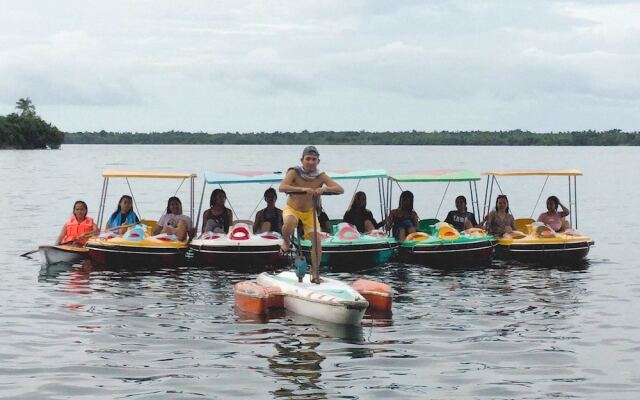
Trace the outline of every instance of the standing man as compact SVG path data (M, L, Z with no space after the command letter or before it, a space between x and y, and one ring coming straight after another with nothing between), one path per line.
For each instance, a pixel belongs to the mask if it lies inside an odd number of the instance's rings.
M291 194L283 211L284 224L282 230L283 241L282 250L285 254L290 248L290 238L299 221L302 221L305 235L311 234L312 246L312 266L311 270L312 282L320 284L319 267L322 252L320 239L317 233L321 231L317 216L315 222L316 232L314 232L314 222L313 217L314 199L326 192L340 194L344 192L343 188L326 174L318 170L319 158L319 152L315 146L307 146L303 151L301 161L302 165L289 168L279 187L279 191Z

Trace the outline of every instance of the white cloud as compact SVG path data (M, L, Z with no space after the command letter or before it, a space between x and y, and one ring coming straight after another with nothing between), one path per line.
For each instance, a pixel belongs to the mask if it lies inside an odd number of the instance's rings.
M104 2L64 1L49 4L38 2L2 2L12 13L0 12L0 111L10 112L17 98L31 96L41 114L65 130L156 130L255 131L313 129L500 129L517 128L540 130L623 128L637 131L640 118L635 111L640 105L640 31L634 17L640 14L640 5L634 2L556 1L341 1L300 1L263 2L251 1L174 1Z

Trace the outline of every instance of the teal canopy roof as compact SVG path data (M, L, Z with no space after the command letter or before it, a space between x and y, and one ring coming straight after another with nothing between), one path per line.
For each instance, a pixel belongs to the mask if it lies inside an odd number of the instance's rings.
M470 170L458 169L441 169L437 170L426 170L414 171L409 173L388 175L389 179L400 182L440 182L463 181L478 181L481 179L479 173Z
M222 172L205 172L205 179L208 184L230 184L253 183L274 183L282 181L286 172L276 171L272 172L264 171L224 171ZM370 179L386 177L387 175L385 170L330 170L325 172L334 180L352 179Z
M285 174L279 171L270 172L266 171L227 171L223 172L205 172L205 179L208 184L229 184L252 183L271 183L280 182L284 178Z
M350 179L369 179L382 178L387 176L387 172L381 169L379 170L331 170L325 171L331 178L335 180Z

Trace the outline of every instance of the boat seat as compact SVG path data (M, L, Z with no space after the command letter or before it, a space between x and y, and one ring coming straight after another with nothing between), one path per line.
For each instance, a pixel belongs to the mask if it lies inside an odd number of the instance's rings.
M153 231L157 226L157 222L158 221L145 219L146 220L141 220L140 223L145 225L148 226L150 231L153 232Z
M516 230L527 233L528 231L527 225L535 222L535 220L531 218L519 218L514 220L514 224L516 228Z
M418 231L432 234L432 228L431 226L436 224L436 223L440 222L439 219L435 218L430 218L432 219L423 219L419 221L418 227Z

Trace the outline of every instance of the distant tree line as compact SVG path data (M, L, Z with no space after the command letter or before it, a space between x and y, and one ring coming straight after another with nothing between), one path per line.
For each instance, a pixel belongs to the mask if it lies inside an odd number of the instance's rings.
M78 132L65 134L65 143L82 144L257 144L308 144L367 145L476 145L535 146L631 146L640 145L640 135L636 132L623 132L618 129L604 131L578 131L551 133L540 133L518 130L492 132L488 131L462 131L458 132L440 131L429 132L423 131L384 132L348 131L285 132L233 133L229 132L212 134L202 132L194 133L178 131L143 133L121 132Z
M64 139L64 134L55 127L45 121L38 116L35 111L35 107L30 99L28 98L21 98L16 104L19 113L12 113L6 116L0 116L0 149L41 149L50 148L55 149L59 148Z

